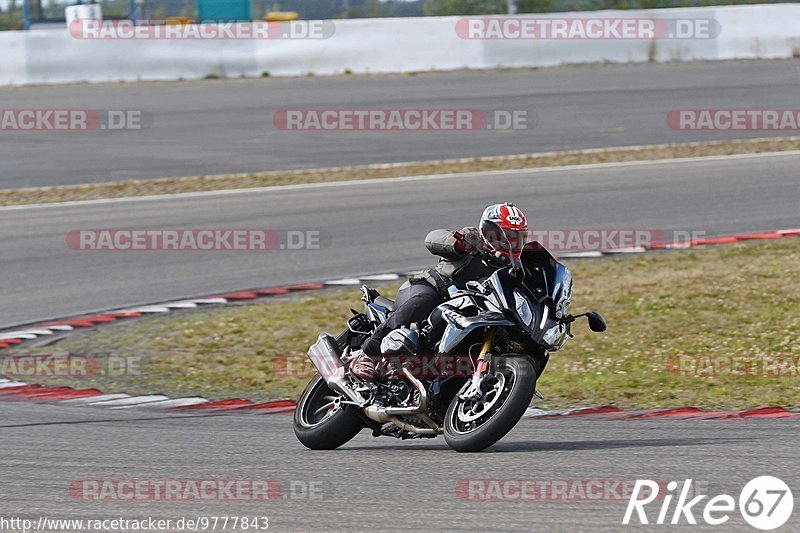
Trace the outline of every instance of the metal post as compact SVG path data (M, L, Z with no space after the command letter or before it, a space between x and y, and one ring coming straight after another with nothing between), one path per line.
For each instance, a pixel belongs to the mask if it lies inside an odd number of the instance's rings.
M507 0L507 11L509 15L512 15L517 14L517 7L516 0Z
M28 7L28 1L30 0L23 0L22 8L23 12L23 29L25 30L29 30L30 26L29 12Z

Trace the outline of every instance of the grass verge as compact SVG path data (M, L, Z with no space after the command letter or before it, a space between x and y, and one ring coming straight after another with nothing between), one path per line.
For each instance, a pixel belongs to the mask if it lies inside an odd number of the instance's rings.
M800 280L795 273L800 259L800 237L746 242L700 249L655 253L609 259L569 261L576 280L573 310L596 309L605 314L610 328L605 334L592 334L584 324L574 326L575 338L553 357L538 386L546 397L543 408L608 403L630 408L687 405L715 408L742 408L770 404L800 407L800 380L796 366L800 350ZM134 393L164 392L173 396L198 394L216 398L239 396L259 400L297 396L308 380L310 365L305 365L305 352L320 331L339 332L351 307L360 308L359 291L350 288L232 307L199 309L77 332L48 348L28 348L28 353L85 354L133 358L142 374L75 378L48 377L43 382ZM762 356L785 356L794 366L780 367ZM739 362L738 374L730 373L730 361ZM675 361L684 357L683 373ZM755 375L747 375L746 368L755 368Z
M599 163L639 161L675 158L743 154L800 150L800 137L719 141L581 150L507 156L480 157L448 160L285 171L272 171L244 174L154 179L0 190L0 206L76 201L250 188L273 186L412 176L550 167Z

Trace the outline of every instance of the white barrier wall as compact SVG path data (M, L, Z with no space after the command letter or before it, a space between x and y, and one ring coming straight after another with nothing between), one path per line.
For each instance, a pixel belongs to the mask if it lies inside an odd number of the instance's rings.
M20 84L28 83L26 60L27 62L26 37L24 32L0 32L0 85Z
M370 19L331 21L336 33L327 39L261 40L120 40L88 41L73 38L65 28L19 32L0 32L0 85L151 80L200 79L210 75L228 77L271 75L289 76L313 74L378 73L506 67L543 67L577 63L712 60L743 58L787 58L800 54L800 3L659 10L617 11L549 14L553 17L714 19L722 29L715 39L595 40L469 40L460 38L456 32L457 17Z

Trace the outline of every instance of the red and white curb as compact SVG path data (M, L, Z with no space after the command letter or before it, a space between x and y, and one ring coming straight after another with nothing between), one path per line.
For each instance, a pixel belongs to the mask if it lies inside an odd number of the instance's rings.
M82 407L102 408L111 410L142 409L195 412L272 414L289 413L295 411L296 403L290 400L281 400L258 403L245 399L230 399L213 401L200 397L171 398L159 394L134 396L123 393L106 394L97 389L74 389L70 387L48 387L0 378L0 401L20 401ZM530 419L558 419L563 420L577 417L589 420L628 420L656 418L678 420L765 419L800 419L800 414L781 407L766 407L743 410L705 411L695 407L637 410L623 410L611 405L548 411L536 408L528 408L523 418Z
M97 389L76 389L69 387L48 387L0 378L0 401L20 401L113 409L112 410L141 408L163 410L201 410L205 412L251 412L259 414L272 414L294 412L295 402L288 400L281 400L259 403L243 399L233 399L213 401L200 397L188 397L172 399L164 395L157 394L136 396L123 393L106 394Z
M281 287L260 288L193 299L189 299L107 311L101 314L82 316L33 324L22 328L0 332L0 350L13 348L27 341L41 338L82 328L89 328L108 323L151 315L164 314L179 310L196 308L211 305L225 305L243 301L323 289L332 286L355 285L371 281L385 281L396 280L411 273L395 273L365 276L358 278L346 278L317 283L300 284Z
M321 282L255 289L135 307L118 309L98 314L31 324L21 329L0 332L0 350L12 348L27 341L81 328L88 328L107 323L150 315L168 313L183 309L191 309L208 305L224 305L249 300L278 296L300 292L317 290L337 286L355 286L372 281L393 281L410 275L414 272L401 272L378 274L329 280ZM658 250L680 249L753 240L774 239L792 236L800 236L800 229L787 229L787 230L705 238L684 243L658 243L647 246L614 249L603 251L566 252L558 256L562 258L587 258L642 253Z
M624 410L612 405L605 405L549 411L535 408L528 408L523 418L546 419L565 419L577 417L589 420L625 420L646 419L699 420L743 419L800 419L800 412L794 412L782 407L764 407L749 409L710 411L692 407Z
M585 258L611 256L621 254L642 253L661 250L677 250L722 244L726 244L751 240L777 239L792 236L800 236L800 228L765 232L713 237L698 239L685 242L671 243L665 242L648 244L650 245L611 249L602 251L585 251L567 252L559 254L559 258Z
M12 331L0 332L0 351L13 348L25 342L83 328L90 328L107 323L211 305L225 305L243 301L317 290L337 286L356 286L366 282L398 280L413 273L402 272L369 275L357 277L336 279L321 282L255 289L135 307L117 309L94 315L80 316L32 324ZM138 408L254 412L267 414L293 411L296 404L289 400L258 403L243 399L211 401L201 397L171 398L161 395L132 396L124 393L106 394L96 389L74 389L70 387L48 387L0 378L0 400L18 401L57 402L69 405L91 406L112 409L125 409ZM696 408L686 408L644 411L622 411L612 405L557 411L528 410L526 417L558 417L583 416L606 419L629 419L658 417L711 419L720 418L797 418L800 414L774 407L745 411L701 411ZM680 249L753 240L776 239L792 236L800 236L800 228L767 232L705 238L685 243L662 243L639 247L621 248L603 251L571 252L560 254L560 258L588 258L647 252L657 250Z

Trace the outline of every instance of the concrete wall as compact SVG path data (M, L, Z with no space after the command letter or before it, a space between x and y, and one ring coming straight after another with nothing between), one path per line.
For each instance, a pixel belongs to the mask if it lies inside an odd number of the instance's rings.
M307 74L378 73L506 67L543 67L577 63L718 60L742 58L787 58L800 53L800 3L679 9L552 14L547 17L583 17L699 18L715 20L722 31L714 39L596 40L469 40L460 38L455 30L459 17L372 19L329 21L336 28L333 36L327 39L178 41L172 40L118 40L90 41L73 38L65 28L16 32L0 32L0 85L151 80L197 79L212 75L232 77L270 75L290 76Z

